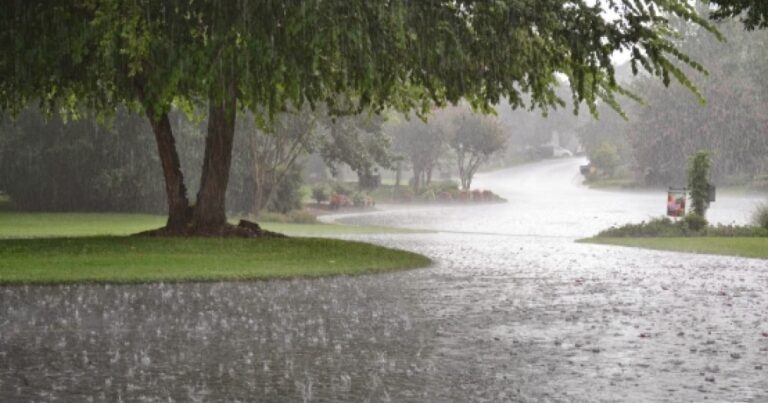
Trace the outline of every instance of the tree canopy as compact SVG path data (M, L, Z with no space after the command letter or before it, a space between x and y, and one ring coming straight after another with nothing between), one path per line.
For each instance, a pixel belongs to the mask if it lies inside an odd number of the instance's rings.
M627 94L615 81L611 56L618 51L628 51L635 74L640 69L668 84L672 78L693 89L680 66L702 71L703 67L676 49L676 28L669 22L672 16L716 32L685 0L609 0L590 3L580 0L503 0L491 2L472 0L413 1L401 0L378 1L356 0L257 1L213 0L165 1L141 0L16 0L0 9L0 46L5 56L0 59L0 108L16 112L29 102L40 102L47 111L75 114L84 107L108 116L122 103L145 112L154 130L168 192L169 228L214 230L225 225L224 199L230 167L236 110L250 109L268 123L270 117L292 106L326 104L333 113L392 108L405 111L466 100L477 109L486 110L504 98L514 107L547 108L564 104L553 89L561 77L567 77L576 106L584 102L593 112L599 99L615 106L614 94ZM197 202L189 203L167 114L173 105L208 107L208 130Z
M591 160L606 143L615 146L623 168L615 172L622 179L633 178L641 184L655 186L684 186L686 178L687 157L702 149L711 151L713 180L720 185L752 185L761 187L768 174L768 136L766 136L768 100L768 84L765 79L768 74L768 31L747 32L739 21L724 21L716 26L727 39L727 43L716 41L711 37L693 29L680 43L680 49L706 65L710 75L696 84L708 102L702 106L686 89L679 86L663 87L648 77L639 77L629 86L646 101L645 105L637 104L624 104L629 120L625 121L610 111L601 109L601 118L590 122L579 130L582 142Z
M551 106L558 103L551 89L558 72L569 76L576 99L590 102L615 91L611 55L618 50L630 50L633 63L666 80L680 72L673 61L699 66L675 50L669 15L710 27L686 1L607 1L592 5L574 0L436 1L423 2L399 1L370 2L361 0L259 1L253 2L198 0L180 2L158 1L85 0L53 1L16 1L3 8L1 42L8 56L0 66L3 78L1 104L4 109L15 109L32 99L64 103L76 101L98 109L112 110L115 103L138 102L159 112L167 110L174 99L202 102L225 95L224 81L233 80L241 106L281 111L289 104L333 102L337 93L354 94L358 105L413 107L424 97L441 104L467 97L476 107L497 103L505 95L513 105L522 105L528 93L530 106ZM605 18L605 9L617 14L617 18Z
M398 155L409 163L413 171L413 183L414 191L418 192L421 185L430 185L433 171L446 148L448 137L445 123L430 117L430 123L417 119L402 119L396 124L390 125L390 132L392 133L394 150Z
M716 19L722 19L735 17L739 17L747 29L751 30L757 28L763 29L768 28L768 2L761 0L712 0L718 7L711 16Z
M507 135L502 129L496 119L491 117L463 112L459 112L454 118L451 136L449 140L450 147L455 151L462 190L470 190L471 185L474 175L482 164L486 162L492 155L505 147Z

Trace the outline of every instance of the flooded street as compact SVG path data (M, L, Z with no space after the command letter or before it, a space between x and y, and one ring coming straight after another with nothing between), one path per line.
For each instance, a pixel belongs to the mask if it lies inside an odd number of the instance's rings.
M446 401L768 401L768 260L663 252L573 243L609 226L664 214L665 192L616 192L589 190L579 184L577 157L478 175L475 187L490 189L508 199L509 203L471 206L399 208L336 217L339 221L434 230L430 233L361 235L347 237L423 253L436 262L431 268L383 275L305 280L230 283L13 287L0 287L0 401ZM710 212L712 222L746 223L758 197L719 195Z

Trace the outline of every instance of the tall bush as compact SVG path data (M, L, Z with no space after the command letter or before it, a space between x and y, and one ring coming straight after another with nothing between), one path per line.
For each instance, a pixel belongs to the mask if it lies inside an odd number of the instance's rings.
M706 151L699 151L690 159L688 171L688 187L692 203L692 213L701 216L703 219L709 206L709 172L711 165L710 154Z
M752 218L753 224L757 226L768 230L768 202L764 202L759 204L756 208L753 214Z

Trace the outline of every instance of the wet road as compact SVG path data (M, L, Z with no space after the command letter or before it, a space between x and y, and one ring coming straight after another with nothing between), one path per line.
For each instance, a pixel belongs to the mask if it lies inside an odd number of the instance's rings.
M580 161L568 158L479 176L476 186L490 188L506 197L510 203L467 207L434 207L353 215L340 220L433 229L437 233L355 236L359 239L422 252L437 261L432 268L385 275L271 282L128 286L0 287L0 400L5 401L159 401L554 401L768 401L768 261L663 252L573 243L574 238L588 236L611 224L639 220L664 213L664 195L650 192L625 193L590 191L580 186L574 173ZM710 212L713 222L745 222L757 198L720 196Z
M507 199L509 203L461 207L432 207L401 209L393 206L385 211L362 216L351 214L349 219L341 218L342 221L355 221L354 217L361 217L356 221L433 230L524 236L559 236L571 238L588 237L610 226L645 220L664 215L666 211L666 191L613 191L591 190L582 185L583 178L578 172L579 165L588 162L580 157L541 162L478 175L472 184L475 189L490 189ZM716 202L712 203L707 215L712 223L733 224L744 224L749 222L751 214L758 203L765 200L765 195L735 195L720 191Z

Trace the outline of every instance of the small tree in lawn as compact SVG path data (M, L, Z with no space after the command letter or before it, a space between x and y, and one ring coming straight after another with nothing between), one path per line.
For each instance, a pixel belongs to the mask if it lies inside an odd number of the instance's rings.
M504 148L507 136L495 119L491 117L467 113L465 113L455 118L454 125L454 132L449 145L456 153L459 173L462 189L466 191L470 189L473 177L482 163L486 162L491 155Z
M688 171L688 186L692 203L691 219L688 222L692 229L696 230L700 229L707 224L705 217L707 208L709 207L709 172L711 164L710 155L707 151L699 151L690 159L690 163Z
M313 150L317 135L318 127L318 115L307 108L299 110L292 110L281 113L276 116L267 131L259 127L256 117L251 113L243 113L238 121L236 130L249 137L247 142L251 158L250 171L253 182L254 193L251 208L251 214L256 217L264 209L273 204L282 188L285 194L284 183L294 172L300 158Z
M430 185L433 171L446 148L446 132L442 126L432 122L428 123L418 119L412 119L396 125L392 128L394 140L393 144L395 151L404 157L411 165L413 172L413 183L414 191L418 194L422 185Z

